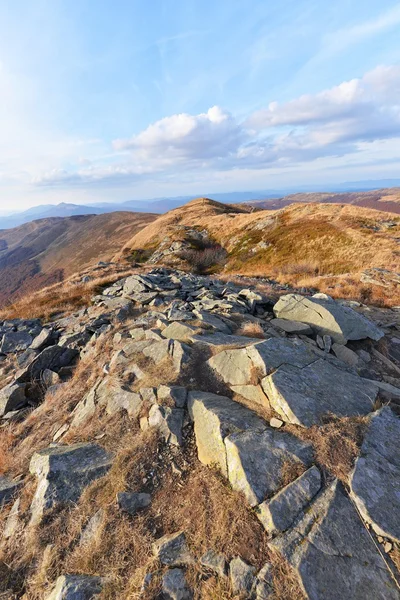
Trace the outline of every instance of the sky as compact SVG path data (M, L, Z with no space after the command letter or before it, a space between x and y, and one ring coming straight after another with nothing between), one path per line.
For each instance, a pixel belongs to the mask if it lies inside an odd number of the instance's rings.
M233 191L278 189L308 185L324 187L339 182L400 177L400 1L311 0L150 0L0 0L0 212L57 202L90 203Z

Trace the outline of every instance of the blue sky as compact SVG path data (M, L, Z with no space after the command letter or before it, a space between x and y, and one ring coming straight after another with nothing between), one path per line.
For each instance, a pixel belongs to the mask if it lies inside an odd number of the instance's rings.
M292 187L366 179L400 177L400 3L391 1L309 0L282 0L278 3L267 0L112 0L0 0L0 210L8 210L40 203L113 201L209 192Z

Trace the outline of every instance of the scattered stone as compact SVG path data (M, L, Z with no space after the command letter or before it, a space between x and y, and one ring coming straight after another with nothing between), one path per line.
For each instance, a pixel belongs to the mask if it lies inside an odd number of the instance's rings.
M185 324L181 322L176 321L171 323L162 331L162 335L164 338L177 340L181 341L186 342L190 341L197 333L199 328L188 324Z
M184 416L184 411L181 409L166 407L168 406L153 405L149 412L148 422L150 427L156 427L164 438L166 442L173 445L182 446L183 442L182 431Z
M354 367L358 365L359 361L359 357L358 354L345 346L341 344L334 343L332 346L332 350L338 359Z
M66 575L58 578L55 585L54 589L51 594L45 600L92 600L101 593L103 585L102 578L85 575Z
M283 423L283 421L275 417L273 417L269 422L270 426L278 429L282 427Z
M274 318L269 322L275 327L277 327L287 333L292 334L312 335L313 331L311 327L304 323L297 321L293 321L288 319Z
M256 569L248 564L239 557L232 559L229 566L230 568L230 576L232 588L234 594L245 594L248 596L252 590L256 580Z
M145 508L150 505L151 501L151 496L147 493L125 492L121 492L117 494L117 503L120 509L124 512L126 512L132 516L133 516L140 510Z
M201 557L200 561L201 565L212 571L216 573L221 577L227 576L227 563L225 558L222 554L218 553L211 549L210 549Z
M9 539L15 535L18 529L20 523L19 518L20 498L17 498L14 503L7 517L4 528L3 532L3 536L5 539Z
M153 543L153 553L163 565L172 567L176 566L180 566L193 563L193 558L188 548L184 532L179 532L172 534L167 534Z
M164 600L193 600L193 593L188 586L185 576L184 571L181 569L174 568L167 571L162 578L162 591Z
M303 512L320 489L321 485L321 475L317 467L313 466L292 482L279 491L274 497L269 500L262 502L257 508L256 514L266 530L272 536L285 531L290 527L298 516Z
M15 482L3 476L0 476L0 506L12 501L22 484L22 482L20 481Z
M31 349L40 350L47 344L51 341L53 334L53 330L48 328L43 328L39 334L34 338L30 346Z
M310 325L320 335L330 335L335 342L345 344L350 340L357 340L367 338L377 341L383 337L384 333L373 323L364 316L324 295L314 295L310 299L296 294L289 294L280 297L274 308L275 317L286 319L297 320Z
M187 390L185 387L179 386L161 385L157 391L157 398L160 403L172 402L178 408L183 408L186 406L187 396Z
M3 387L0 391L0 416L2 416L9 412L17 410L27 405L26 390L26 385L17 383L11 383Z
M26 331L11 331L4 334L0 346L0 353L4 354L15 353L26 350L30 346L32 342L32 336Z
M389 407L384 407L370 417L368 427L353 472L350 477L350 484L351 494L364 520L370 523L376 533L399 543L400 539L400 521L398 517L400 513L400 420L394 414Z
M100 529L105 513L104 509L99 509L90 519L82 531L80 538L80 545L84 545L89 543L95 538L97 534Z

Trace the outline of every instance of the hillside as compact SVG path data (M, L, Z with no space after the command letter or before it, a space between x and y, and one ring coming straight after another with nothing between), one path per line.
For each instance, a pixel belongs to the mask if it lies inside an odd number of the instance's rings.
M223 274L236 274L271 278L300 287L311 287L338 297L347 297L357 299L364 294L374 300L400 305L399 285L400 259L400 217L394 214L342 204L294 204L278 210L246 212L243 206L225 205L206 199L197 199L160 217L137 233L125 246L123 252L125 256L142 252L161 261L175 259L190 248L195 250L211 252L213 245L224 249L227 255L217 269ZM369 276L364 273L366 269L373 270L369 280L364 287L362 280ZM384 276L377 269L388 270L386 281Z
M109 261L122 244L141 228L153 220L156 216L149 214L138 214L126 212L101 215L92 215L55 218L33 221L13 229L0 231L0 307L14 299L63 279L73 273L101 261Z

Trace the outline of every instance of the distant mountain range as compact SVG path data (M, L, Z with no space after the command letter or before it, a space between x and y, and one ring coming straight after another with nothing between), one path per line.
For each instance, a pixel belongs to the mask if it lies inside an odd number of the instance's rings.
M377 180L341 183L325 187L321 193L321 186L302 186L277 190L266 190L203 194L184 196L155 198L147 200L132 200L122 203L98 203L87 205L79 205L71 203L49 204L36 206L25 211L5 215L0 212L0 230L12 228L35 220L56 217L67 217L83 215L96 215L119 211L123 211L162 214L185 204L196 197L208 197L222 203L228 203L237 204L247 202L255 203L259 208L273 209L282 207L294 202L336 202L356 204L393 212L399 212L399 200L394 200L395 206L389 201L384 205L381 200L379 205L375 206L377 195L387 195L385 188L400 188L400 179ZM375 192L366 199L367 204L364 204L363 195L370 191ZM353 194L357 194L358 202Z

